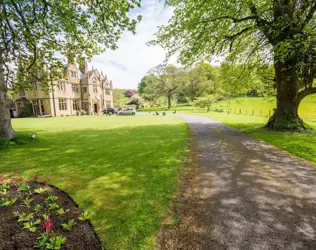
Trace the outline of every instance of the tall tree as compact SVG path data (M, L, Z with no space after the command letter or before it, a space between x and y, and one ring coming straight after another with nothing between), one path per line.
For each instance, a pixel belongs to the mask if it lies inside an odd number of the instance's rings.
M212 85L216 80L216 76L212 66L210 64L204 63L198 63L194 68L186 72L185 77L185 84L184 89L185 93L189 98L192 102L203 95L206 91L206 90L211 89Z
M165 66L163 65L159 65L152 69L151 69L149 73L153 76L154 76L153 80L151 82L152 84L146 88L148 94L154 95L158 97L160 96L164 96L167 98L168 102L168 106L170 109L171 105L171 101L173 96L180 91L183 84L184 79L183 78L183 73L182 69L175 67L177 66L169 65Z
M225 96L230 97L239 96L237 95L246 94L250 90L262 88L263 84L260 76L257 72L255 68L250 67L250 69L244 68L248 65L235 65L223 64L220 69L220 86L223 91Z
M15 136L7 106L8 100L6 93L15 83L20 81L16 76L17 69L27 75L36 67L38 61L41 62L50 61L54 59L61 61L63 57L68 56L72 58L76 55L80 55L85 54L90 60L93 55L98 54L108 48L114 49L118 47L116 44L122 32L125 30L135 33L135 27L140 18L132 19L128 17L129 11L135 7L140 6L140 0L121 0L118 5L118 1L108 0L87 1L75 0L67 0L63 1L57 0L3 0L0 4L0 138L11 138ZM24 62L23 67L19 67L19 62ZM57 51L60 56L56 57Z
M150 74L143 77L139 83L138 86L137 90L140 95L146 100L152 102L158 97L159 97L158 91L154 89L154 82L156 81L156 77L154 75Z
M215 57L226 57L226 60L238 63L255 64L258 59L263 63L274 66L275 76L275 85L277 93L277 106L275 112L268 122L267 127L273 129L298 129L305 128L304 124L298 115L298 107L303 98L316 92L315 82L316 72L316 4L315 0L242 0L238 1L224 0L219 1L213 0L167 0L167 4L175 7L174 14L167 26L162 26L157 33L157 39L151 44L161 44L168 52L168 57L178 52L180 61L184 64L189 64L195 61L210 60Z

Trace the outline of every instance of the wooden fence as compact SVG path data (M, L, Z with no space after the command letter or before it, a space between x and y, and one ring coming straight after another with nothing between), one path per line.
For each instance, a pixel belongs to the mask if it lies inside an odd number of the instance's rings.
M269 117L273 114L273 110L266 110L262 109L258 110L259 109L243 108L211 108L211 111L223 113L230 114L237 114L254 116Z

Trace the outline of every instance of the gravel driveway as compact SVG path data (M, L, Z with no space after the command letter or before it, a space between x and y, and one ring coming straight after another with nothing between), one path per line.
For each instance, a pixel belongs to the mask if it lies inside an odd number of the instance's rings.
M214 249L247 250L262 249L269 250L284 249L288 250L309 249L316 250L316 168L309 164L287 153L268 144L261 142L211 119L197 116L185 115L175 115L187 121L192 130L193 136L193 162L195 169L187 183L180 200L182 211L179 215L179 222L176 229L164 229L158 236L158 244L161 249Z

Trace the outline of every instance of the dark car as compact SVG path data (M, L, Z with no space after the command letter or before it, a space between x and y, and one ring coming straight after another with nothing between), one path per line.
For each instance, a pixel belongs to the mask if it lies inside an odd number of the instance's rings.
M116 114L118 113L118 110L115 108L108 108L104 110L104 114L113 114L111 115Z

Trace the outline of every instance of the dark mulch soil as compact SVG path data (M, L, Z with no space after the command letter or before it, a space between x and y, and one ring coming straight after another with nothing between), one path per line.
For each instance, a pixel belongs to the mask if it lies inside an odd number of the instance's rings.
M24 249L22 250L34 249L33 247L38 238L46 230L42 227L43 221L43 215L47 209L44 200L50 195L58 196L57 204L65 210L70 208L70 212L63 215L59 215L55 212L50 212L50 217L53 221L52 234L67 237L66 243L62 245L61 249L86 250L95 250L102 249L100 240L95 233L89 221L81 221L78 218L83 211L75 203L66 193L54 187L50 186L48 187L48 191L42 194L32 194L33 201L31 210L23 206L23 200L28 196L28 192L18 192L16 186L12 186L9 192L5 195L0 194L0 199L4 197L9 198L17 198L16 203L10 207L0 207L0 250L7 250ZM35 218L41 219L41 223L37 226L37 230L34 234L27 229L23 229L23 222L17 222L17 217L12 213L17 211L21 213L22 212L29 213L33 212ZM73 229L69 232L63 231L61 224L64 223L74 218L76 224L74 224ZM36 204L40 204L44 206L43 210L36 213L32 211L32 210ZM43 187L41 184L30 182L26 183L33 188Z

